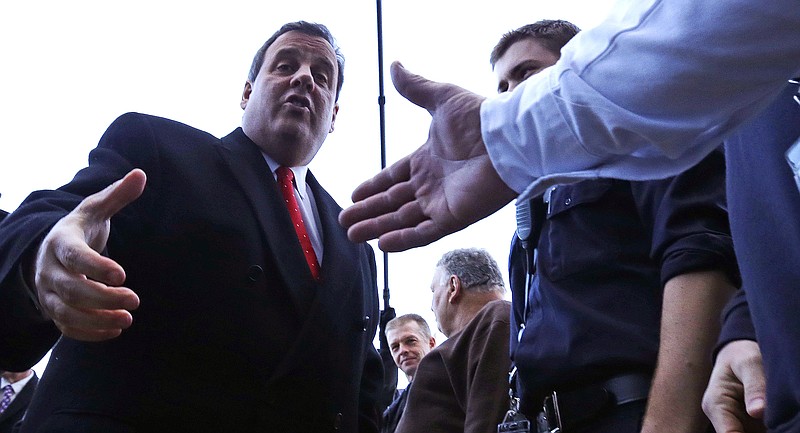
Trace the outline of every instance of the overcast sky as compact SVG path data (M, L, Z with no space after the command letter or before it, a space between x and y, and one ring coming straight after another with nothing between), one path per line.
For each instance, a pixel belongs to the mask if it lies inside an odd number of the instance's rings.
M376 2L319 0L198 2L194 1L145 0L137 1L4 1L0 7L0 166L0 208L11 212L34 189L53 189L69 181L75 172L86 165L87 155L107 127L118 116L131 110L171 118L222 137L241 124L240 96L254 51L283 23L302 19L326 24L337 39L346 58L345 76L336 127L311 165L311 170L343 207L349 206L352 189L380 169L376 18ZM611 6L611 0L559 0L466 2L453 0L383 1L387 153L389 165L425 142L430 118L427 112L405 101L393 90L387 65L398 59L410 70L436 80L453 82L477 93L492 95L496 87L488 61L490 50L504 32L540 19L568 19L584 29L597 25ZM495 257L505 275L509 242L514 230L513 206L508 206L493 216L429 246L389 256L391 304L400 314L414 312L424 315L436 328L430 308L430 282L435 262L447 250L462 247L484 247ZM384 264L378 252L379 272Z

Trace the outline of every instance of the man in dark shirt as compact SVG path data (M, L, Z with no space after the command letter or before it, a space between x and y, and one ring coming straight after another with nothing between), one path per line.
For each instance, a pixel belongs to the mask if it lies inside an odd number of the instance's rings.
M510 261L510 281L513 303L511 354L519 370L518 384L524 412L530 419L539 416L541 423L575 432L595 432L682 431L700 431L707 423L699 405L710 370L710 352L718 332L718 314L733 290L731 282L736 280L736 268L725 208L723 154L716 151L694 168L678 176L658 181L632 182L597 178L568 185L557 185L530 202L534 222L528 239L514 238ZM528 77L557 62L561 48L579 29L565 21L542 21L505 34L492 53L491 61L498 78L498 92L510 91Z

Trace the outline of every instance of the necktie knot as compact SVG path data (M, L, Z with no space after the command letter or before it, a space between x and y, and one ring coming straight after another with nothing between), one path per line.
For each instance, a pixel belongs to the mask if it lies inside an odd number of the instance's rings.
M284 180L288 180L288 182L293 182L294 180L294 176L293 171L289 168L284 166L280 166L276 171L278 178Z

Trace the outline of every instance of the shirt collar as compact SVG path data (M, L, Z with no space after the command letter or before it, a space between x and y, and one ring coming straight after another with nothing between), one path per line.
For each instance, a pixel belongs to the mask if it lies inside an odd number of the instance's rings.
M296 190L302 199L305 199L307 189L306 178L308 167L306 166L298 166L296 167L289 167L292 171L294 173ZM277 179L275 171L281 166L274 159L262 151L262 155L269 166L273 177Z
M28 376L18 381L11 384L15 395L19 393L29 381L33 378L34 374L29 374ZM2 395L2 388L9 384L9 381L4 378L0 381L0 395Z

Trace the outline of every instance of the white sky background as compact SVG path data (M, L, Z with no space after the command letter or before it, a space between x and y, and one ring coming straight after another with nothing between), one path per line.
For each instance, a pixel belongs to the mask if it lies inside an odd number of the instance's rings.
M380 169L376 18L376 1L293 0L282 2L228 0L216 2L147 0L135 1L4 1L0 7L0 196L0 208L12 212L32 190L55 188L67 182L87 163L87 156L109 124L122 113L135 111L171 118L223 137L240 124L242 112L238 102L254 52L283 23L302 19L324 23L330 28L346 57L345 76L336 128L310 166L314 174L343 207L349 206L351 190ZM487 58L493 46L504 32L540 19L567 19L585 29L598 24L612 5L612 0L552 0L469 2L453 0L383 0L383 31L385 71L387 160L389 165L425 142L430 118L427 112L404 100L393 88L388 72L391 61L400 60L411 71L436 80L451 82L486 96L495 93L495 81ZM506 274L509 243L515 227L512 204L493 216L429 246L389 255L391 304L399 314L419 312L436 328L430 308L430 282L434 265L445 251L462 247L486 247ZM382 256L377 252L379 289L383 289ZM437 343L445 340L437 331Z

